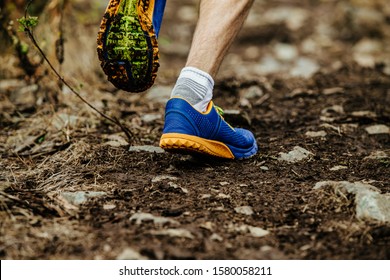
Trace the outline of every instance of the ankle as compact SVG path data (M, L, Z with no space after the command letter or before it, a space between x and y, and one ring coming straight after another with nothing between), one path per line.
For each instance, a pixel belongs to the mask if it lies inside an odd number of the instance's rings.
M211 101L213 94L214 81L212 77L207 73L203 71L193 67L185 67L181 72L176 84L171 93L171 97L180 97L184 99L190 103L197 110L202 112L206 111L208 103Z

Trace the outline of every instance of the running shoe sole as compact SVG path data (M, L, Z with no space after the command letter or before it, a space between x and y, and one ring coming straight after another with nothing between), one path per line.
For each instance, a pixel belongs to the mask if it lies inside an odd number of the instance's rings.
M159 55L157 39L152 23L154 6L155 0L110 0L103 17L97 39L98 48L97 46L98 57L101 62L101 65L110 82L115 86L120 89L131 92L141 92L146 90L152 86L157 75L159 64Z
M257 153L258 147L254 135L248 130L241 128L233 128L224 120L217 109L211 101L206 112L202 113L193 108L188 102L180 98L172 98L167 103L165 115L165 123L162 136L159 144L161 148L169 152L178 153L203 154L211 156L229 159L240 159L249 158Z
M200 137L185 134L173 133L168 133L161 136L160 147L165 150L169 152L176 153L198 153L216 157L231 159L235 158L228 146L223 143L217 141L205 139Z

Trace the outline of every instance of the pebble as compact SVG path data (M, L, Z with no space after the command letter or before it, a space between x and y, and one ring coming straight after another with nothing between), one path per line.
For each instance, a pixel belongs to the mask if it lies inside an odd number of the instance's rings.
M179 225L180 223L172 219L168 218L155 216L149 213L144 213L140 212L132 215L129 220L131 221L135 221L136 226L137 225L141 225L144 222L148 222L152 221L154 224L159 225L171 224L172 225Z
M305 133L306 136L311 138L324 137L328 134L324 131L322 130L320 131L309 131Z
M317 62L309 58L304 57L300 57L302 58L297 59L293 67L290 72L290 75L294 77L298 77L309 78L313 76L320 68Z
M155 183L160 182L166 180L177 180L178 178L173 176L167 175L159 175L157 176L152 179L152 183Z
M223 238L219 235L215 233L214 233L210 236L210 240L215 241L222 242L223 240Z
M133 249L129 248L125 248L127 249L124 249L122 253L121 253L117 256L116 260L147 260L147 258L143 256L138 252Z
M248 216L253 214L254 212L252 208L253 207L247 206L242 206L234 208L235 212L241 214L248 215Z
M336 171L345 169L349 169L348 168L347 166L337 165L339 166L335 166L329 169L331 171Z
M377 160L389 158L389 155L384 151L375 151L373 152L368 156L364 158L364 160L375 159Z
M302 147L296 146L293 149L293 150L288 153L279 153L280 155L278 159L280 161L285 161L291 163L297 162L305 159L308 158L314 154Z
M86 202L87 200L91 198L100 197L106 195L106 192L86 191L79 191L77 192L62 192L61 195L65 200L74 205L79 205Z
M274 50L276 58L282 61L292 61L297 57L298 53L297 47L294 47L296 46L289 44L279 43L275 45Z
M189 231L185 229L166 229L162 230L152 230L150 233L153 235L161 236L180 237L184 238L193 239L195 238L193 234Z
M390 129L389 127L385 125L379 124L380 125L375 125L367 127L365 129L368 133L368 134L372 135L377 134L390 134Z
M108 140L108 141L103 144L106 145L114 147L119 147L128 145L128 143L125 138L119 135L115 134L111 134L104 138Z
M325 95L332 95L341 93L345 93L345 89L341 87L334 87L332 88L328 88L323 90L322 93Z
M355 195L356 213L356 217L359 219L377 220L383 222L390 222L390 193L381 194L379 189L369 184L361 182L356 182L352 183L347 181L323 181L315 184L314 189L318 189L322 188L326 186L331 186L336 189L343 189L348 192Z
M249 234L250 232L251 236L256 237L263 237L269 234L270 232L261 228L258 227L248 226Z
M263 237L269 234L270 232L259 227L255 227L248 225L245 224L238 226L234 224L229 224L228 226L228 230L234 232L244 233L248 233L253 237Z
M161 148L156 146L146 145L142 145L144 146L131 146L129 149L130 152L141 152L158 153L162 153L166 152Z

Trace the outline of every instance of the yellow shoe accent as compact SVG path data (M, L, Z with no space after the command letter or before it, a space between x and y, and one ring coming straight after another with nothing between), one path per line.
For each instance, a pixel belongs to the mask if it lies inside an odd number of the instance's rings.
M234 155L233 154L228 147L228 146L221 142L206 139L195 136L185 134L173 133L167 133L162 135L160 142L160 147L167 151L174 152L179 152L183 151L200 153L223 158L234 159Z

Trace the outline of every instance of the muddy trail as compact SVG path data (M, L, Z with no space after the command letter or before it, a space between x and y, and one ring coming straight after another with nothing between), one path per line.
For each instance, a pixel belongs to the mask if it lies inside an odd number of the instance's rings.
M43 68L38 70L39 80L25 78L12 51L0 60L9 68L1 71L0 90L0 214L1 218L0 259L357 259L390 259L390 185L389 181L390 159L390 68L388 44L390 37L388 33L390 11L381 8L381 0L369 5L362 1L338 1L286 3L282 1L256 2L246 24L221 69L214 93L214 102L225 110L224 117L231 125L251 129L257 140L260 152L248 160L235 161L188 155L168 154L157 147L164 122L164 106L189 46L188 37L195 23L197 1L173 1L167 7L167 19L161 33L161 67L156 85L146 93L134 95L118 91L106 81L97 63L94 50L85 46L85 61L93 69L87 73L74 61L61 66L73 83L84 81L81 93L101 111L122 121L131 131L130 138L119 128L93 112L80 101ZM102 8L98 6L96 15L87 23L80 21L85 30L75 43L68 38L69 45L93 40L94 31ZM86 7L78 1L73 1L68 9L75 18ZM378 25L378 17L361 17L363 13L383 15ZM345 22L345 11L350 12L351 24ZM76 55L69 51L70 60ZM286 10L293 16L285 17Z

